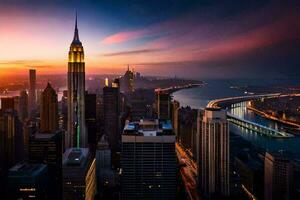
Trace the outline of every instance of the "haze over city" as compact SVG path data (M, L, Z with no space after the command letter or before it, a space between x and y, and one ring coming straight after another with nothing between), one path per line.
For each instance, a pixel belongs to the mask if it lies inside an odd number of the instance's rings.
M119 74L126 69L127 64L133 65L134 69L148 75L179 76L197 78L209 78L274 77L279 78L300 75L298 58L300 33L299 1L294 0L282 1L278 0L268 1L209 1L205 0L185 2L177 0L155 1L101 1L57 0L53 1L21 0L1 0L0 15L0 42L1 46L0 69L0 75L26 74L27 69L34 67L41 74L61 74L66 73L66 58L67 50L72 38L75 12L78 12L78 25L80 29L80 38L84 45L86 56L86 70L88 74ZM262 69L268 73L259 73Z

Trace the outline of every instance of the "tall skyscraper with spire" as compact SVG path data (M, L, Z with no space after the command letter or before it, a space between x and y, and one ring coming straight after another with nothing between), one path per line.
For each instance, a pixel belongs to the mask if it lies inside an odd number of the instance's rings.
M84 50L82 44L79 39L77 24L77 15L76 13L75 28L74 37L72 42L70 46L68 64L68 131L66 139L66 148L77 147L82 147L82 148L86 147L88 143L88 139L86 131L85 120L85 71L84 54Z

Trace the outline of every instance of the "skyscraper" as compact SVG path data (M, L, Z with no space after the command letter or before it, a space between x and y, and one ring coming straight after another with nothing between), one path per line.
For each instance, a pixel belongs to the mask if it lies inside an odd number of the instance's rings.
M29 142L29 157L28 161L32 164L38 164L42 163L48 165L49 183L48 189L50 192L50 199L62 199L62 146L63 148L62 142L62 138L63 134L59 131L56 132L48 133L36 133L30 137Z
M68 64L68 131L66 139L66 148L75 147L86 147L88 143L88 138L86 133L85 118L85 71L84 54L84 50L82 44L79 39L77 24L77 14L76 16L74 37L72 42L70 46Z
M88 137L88 141L89 147L93 152L96 148L97 142L97 131L96 112L96 94L91 94L87 92L86 91L85 97L85 101L87 102L85 106L85 110L86 114L85 113L86 121L86 125Z
M95 158L93 158L88 148L71 148L66 150L63 156L63 200L71 200L75 199L82 200L93 200L96 192L96 163Z
M41 132L50 133L55 132L58 128L58 103L56 91L54 90L50 84L49 82L44 90L41 97L40 117L41 119Z
M32 117L36 108L36 99L37 101L36 94L36 70L34 69L30 69L29 72L29 104L28 102L29 108L29 113L30 117Z
M121 91L125 93L129 93L134 91L134 75L133 70L132 72L129 68L129 66L128 64L127 70L123 77L120 80L120 87Z
M144 118L148 119L152 117L152 112L150 112L152 109L152 104L154 100L154 95L152 91L150 93L148 89L137 89L128 95L125 95L129 98L127 99L130 105L130 114L132 121L134 121L139 120Z
M7 182L8 187L7 192L7 199L48 199L47 186L48 188L47 179L48 176L47 171L47 165L43 164L33 164L23 163L19 163L12 167L9 171Z
M116 151L118 146L118 142L120 138L119 123L120 106L119 101L120 96L119 87L118 85L114 85L114 86L103 87L103 91L104 121L104 134L108 136L108 139L111 150L114 152Z
M18 118L16 111L10 109L6 110L5 111L1 109L0 112L0 168L5 169L7 169L17 162L23 159L23 142L21 125Z
M264 192L265 200L287 200L292 198L291 192L292 190L293 167L290 157L286 152L273 152L271 153L267 152L265 156L264 166L265 164L264 173L265 171L264 182L265 190Z
M19 102L18 115L21 122L24 122L28 117L28 95L26 91L21 91L20 94Z
M131 122L126 124L122 136L122 143L121 166L123 172L121 179L122 188L121 195L121 200L150 199L176 199L176 163L175 140L175 136L172 130L172 126L170 122L160 122L157 120L141 120L138 122Z
M168 91L165 91L160 89L156 89L155 92L156 98L155 96L155 101L156 111L158 119L169 120L171 119L171 102L172 98Z
M99 189L100 190L97 191L105 189L102 187L108 185L113 185L115 182L115 174L111 167L112 167L111 162L111 150L109 149L109 145L107 140L107 136L103 134L99 142L98 143L95 157L96 159L96 167L97 185Z
M15 103L14 97L3 97L5 98L1 98L1 108L3 111L8 110L17 110L15 109L15 105L14 101Z
M199 125L198 137L200 137L201 141L200 152L201 154L198 160L199 172L199 184L204 195L209 197L214 195L229 196L229 132L228 123L226 117L226 112L218 108L206 108L204 115Z
M178 101L174 100L172 103L172 123L174 132L176 136L178 136L179 124L179 118L178 114L179 116L180 103Z

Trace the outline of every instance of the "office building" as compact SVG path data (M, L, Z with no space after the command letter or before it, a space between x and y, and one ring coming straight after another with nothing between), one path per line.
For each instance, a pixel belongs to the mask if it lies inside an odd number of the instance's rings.
M110 147L113 152L116 152L118 149L120 137L119 122L120 109L120 105L119 101L120 97L119 86L117 85L113 85L115 86L107 86L103 88L103 98L104 118L104 134L108 136L108 139Z
M47 165L43 164L34 164L22 163L18 163L9 170L7 182L7 199L38 199L36 200L44 199L48 199L48 195L47 188L49 187L47 181L48 177L47 170Z
M26 91L21 91L20 94L19 100L18 115L21 122L25 122L25 121L28 117L28 95Z
M76 17L74 37L69 49L68 70L68 130L66 140L66 147L69 148L74 147L81 148L87 147L88 143L88 137L86 132L85 119L85 73L84 50L82 44L79 39L77 24L77 15Z
M264 169L263 163L259 162L259 161L252 158L248 155L246 156L239 156L235 157L235 165L237 169L237 173L239 174L242 190L245 195L249 197L249 199L264 199Z
M199 145L200 150L201 154L198 160L199 172L198 170L199 178L198 183L199 181L200 188L204 195L209 198L213 196L229 196L229 132L228 123L226 117L226 111L222 110L218 108L206 108L202 119L199 123L198 128L199 128L198 135L201 141L201 146Z
M29 107L28 109L30 117L34 117L33 116L35 113L37 100L36 91L36 70L34 69L30 69L29 72L29 88L28 103Z
M71 148L66 150L63 156L63 200L71 200L75 199L80 200L93 200L96 192L96 164L95 160L87 148Z
M167 120L171 120L171 104L172 98L169 92L169 91L164 90L160 89L156 89L155 92L155 101L156 111L158 119Z
M146 89L136 89L135 91L127 95L129 104L130 104L130 116L132 121L136 121L142 119L148 119L153 117L151 112L153 108L152 105L155 97L152 90Z
M175 135L178 136L179 126L179 115L180 103L178 101L174 100L173 102L172 100L172 124Z
M86 91L85 98L85 103L86 101L85 107L85 111L86 125L88 137L88 142L90 150L95 151L97 143L97 130L96 111L96 94L91 94L87 92Z
M125 93L129 93L134 91L134 73L133 71L129 69L129 65L128 64L127 70L123 76L121 77L120 82L120 90Z
M290 156L287 152L279 151L281 152L266 152L265 156L264 165L264 173L265 171L264 180L264 184L265 188L264 193L265 200L287 200L291 199L292 195L291 195L293 180L293 167Z
M184 148L189 149L190 149L192 154L194 155L195 159L197 158L196 153L197 155L197 147L199 143L197 143L197 138L198 140L197 133L197 118L198 110L194 109L192 109L189 107L183 107L185 108L180 108L178 111L178 134L176 138Z
M16 111L12 110L0 110L0 164L0 168L6 170L12 166L17 162L23 159L23 144L22 131L22 127L19 121Z
M137 122L128 122L125 126L122 136L122 146L121 163L122 173L121 182L122 188L121 195L121 199L125 200L128 199L132 200L137 199L176 199L176 169L175 136L173 132L171 122L160 122L157 120L141 120Z
M61 199L62 195L62 155L63 151L62 147L63 147L62 141L63 134L59 131L51 133L36 133L29 138L29 157L28 161L32 164L36 164L40 163L47 164L48 168L49 180L49 191L50 191L49 195L51 199Z
M100 140L97 145L96 154L96 171L98 186L99 190L100 190L104 187L108 186L110 187L115 185L116 183L114 170L113 172L112 168L111 155L111 151L109 148L108 139L106 135L102 135L101 139Z
M27 161L28 161L29 157L28 159L29 153L29 138L33 136L37 131L37 127L35 122L34 124L34 122L30 120L26 120L23 124L23 136L24 152L24 160Z
M8 110L15 110L15 101L14 97L5 97L1 98L1 108L3 111Z
M64 89L63 94L61 101L61 108L60 106L61 111L62 123L60 128L66 130L67 130L68 124L67 126L68 122L68 92L69 91L65 90Z
M48 133L52 133L58 130L58 103L57 96L56 92L49 83L48 83L41 96L40 119L41 117L40 128L41 132Z

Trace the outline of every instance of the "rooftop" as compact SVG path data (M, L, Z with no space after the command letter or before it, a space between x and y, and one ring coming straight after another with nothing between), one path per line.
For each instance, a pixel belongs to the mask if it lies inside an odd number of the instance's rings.
M89 149L87 148L69 148L71 149L67 149L63 155L63 165L66 166L83 166L86 162L88 158L89 153Z
M34 138L37 139L50 139L56 136L58 136L56 135L62 132L58 131L57 132L49 133L43 133L37 132L34 134Z
M10 168L9 172L9 176L22 177L34 177L39 175L40 173L45 171L47 167L47 165L43 164L30 164L22 162L17 164L11 168Z
M134 122L127 122L124 128L123 134L126 135L130 135L149 136L157 136L170 135L174 135L172 125L170 121L160 121L156 119L148 120L141 119L140 121Z

